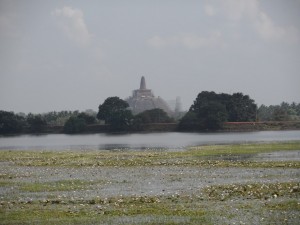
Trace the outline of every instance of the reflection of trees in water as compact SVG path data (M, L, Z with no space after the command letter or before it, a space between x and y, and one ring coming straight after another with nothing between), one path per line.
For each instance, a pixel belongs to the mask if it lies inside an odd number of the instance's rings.
M98 148L99 150L103 150L116 151L128 150L132 147L128 144L102 144L104 145L99 145Z
M166 151L170 149L168 146L161 146L151 145L147 145L141 144L143 145L137 144L104 144L98 146L98 150L118 151L134 150L141 151ZM175 147L174 149L176 149ZM182 149L181 147L180 149Z
M220 155L206 157L209 159L212 160L218 160L235 161L243 161L248 160L254 157L254 154L234 154L230 155Z

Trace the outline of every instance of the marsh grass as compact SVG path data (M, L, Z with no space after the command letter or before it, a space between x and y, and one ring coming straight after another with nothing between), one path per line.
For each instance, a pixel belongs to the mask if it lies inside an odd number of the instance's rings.
M264 199L266 200L272 198L276 198L282 196L296 198L296 199L300 197L300 183L290 182L285 183L259 183L239 184L217 185L208 187L203 190L209 198L209 199L220 200L222 201L235 198L236 197L248 199Z
M0 174L0 179L11 179L15 178L15 175L14 174L10 174L6 173L4 174Z
M29 202L11 201L1 202L0 213L0 218L1 224L18 224L21 220L23 224L104 224L215 224L216 220L220 224L224 223L223 218L229 221L234 221L244 213L248 213L258 208L257 215L262 218L263 214L271 210L284 212L289 211L294 213L294 220L297 220L297 213L300 210L299 203L296 199L299 197L299 183L282 183L270 184L256 183L250 183L248 184L222 185L211 186L209 190L205 189L202 196L196 195L186 195L182 194L165 196L120 196L105 198L82 199L72 200L68 198L55 198L44 200L34 200ZM221 196L225 193L231 194L224 199ZM237 200L249 199L246 202ZM250 217L250 223L253 217Z
M65 199L62 201L52 199L48 201L35 201L28 203L2 203L0 221L4 224L14 224L23 221L22 224L51 224L49 223L62 224L98 223L102 224L109 221L115 224L111 221L119 221L118 225L123 219L132 222L126 224L197 224L201 221L209 225L206 215L206 211L204 207L192 205L190 200L188 201L184 198L176 197L180 203L172 201L172 198L158 197L134 196L136 197L124 197L104 199L95 199L83 201L69 201Z
M56 152L20 151L0 151L0 161L10 162L20 166L45 166L76 167L89 166L93 167L110 166L126 167L135 166L194 166L217 167L279 167L300 168L300 161L268 162L257 162L249 160L224 160L214 159L214 156L233 156L246 155L250 156L259 153L263 153L275 151L296 150L300 150L300 141L297 142L271 143L248 144L236 145L219 145L192 147L180 152L158 152L149 150L149 151L129 151L118 152L96 151L77 152L67 151Z
M300 141L296 141L294 142L283 142L259 143L245 144L223 145L198 146L194 147L190 147L188 152L194 156L203 156L226 155L232 155L251 154L264 153L277 151L292 150L300 150Z
M300 213L300 204L297 200L293 199L292 200L288 200L282 201L278 203L270 203L266 204L266 208L273 210L293 210L298 212L296 213Z
M12 182L8 180L3 180L5 181L1 180L0 181L0 187L4 187L12 185L13 182Z
M33 192L46 192L65 191L69 191L85 189L92 186L96 184L103 183L102 181L94 181L74 180L57 180L59 181L47 182L42 182L22 183L18 182L17 185L18 185L20 190L22 191Z
M250 157L245 160L222 160L214 156L252 155L275 151L300 150L300 141L297 142L248 144L240 145L220 145L192 147L180 152L156 151L123 151L118 152L96 151L75 152L69 151L52 152L24 151L0 151L0 162L4 162L0 176L0 187L5 192L9 187L11 195L2 195L0 201L0 224L155 224L228 224L239 223L250 224L254 221L258 224L281 224L296 224L300 221L299 210L300 185L297 179L291 176L291 182L275 182L271 177L267 177L265 182L239 183L233 181L229 184L213 185L191 192L186 188L182 193L150 196L119 196L117 192L111 197L79 197L70 198L71 193L77 190L83 191L99 187L106 180L96 180L92 181L82 178L83 180L67 178L60 180L53 174L54 181L36 179L34 173L19 173L26 167L33 171L38 170L40 166L53 171L61 169L65 171L72 167L84 172L87 167L99 167L100 171L106 167L115 167L119 168L145 166L170 167L174 166L201 167L199 171L215 167L276 168L280 171L290 168L294 171L300 167L300 161L254 161ZM181 175L174 174L165 181L169 184L173 182L183 182ZM114 185L118 185L117 180Z

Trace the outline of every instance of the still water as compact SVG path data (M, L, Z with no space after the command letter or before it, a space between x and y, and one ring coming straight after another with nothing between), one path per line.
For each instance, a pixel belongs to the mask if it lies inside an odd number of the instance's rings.
M6 137L0 137L0 149L13 150L19 149L26 150L83 150L87 149L114 150L139 149L171 149L177 150L190 146L214 144L246 143L253 142L287 141L300 140L300 131L260 131L262 132L222 133L179 133L175 132L157 133L135 134L96 134L74 135L58 134L36 135L25 135Z

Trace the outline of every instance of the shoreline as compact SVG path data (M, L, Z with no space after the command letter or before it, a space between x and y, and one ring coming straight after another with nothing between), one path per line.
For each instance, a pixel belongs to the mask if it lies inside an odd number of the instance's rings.
M146 124L142 125L140 130L129 130L118 132L114 132L110 131L108 125L101 125L97 124L87 125L85 131L78 133L73 134L90 134L105 133L109 134L114 133L126 134L137 133L173 132L180 132L185 133L189 132L196 133L207 133L230 132L240 132L263 131L296 130L300 130L300 121L267 121L265 122L225 122L222 129L217 130L213 131L182 131L178 130L178 123L160 123ZM10 136L28 134L69 134L63 132L64 126L47 126L43 132L38 132L36 133L26 130L20 133L2 134L4 136Z

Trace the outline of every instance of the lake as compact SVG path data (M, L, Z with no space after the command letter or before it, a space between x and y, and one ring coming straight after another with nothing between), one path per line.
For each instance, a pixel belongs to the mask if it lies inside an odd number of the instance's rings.
M93 149L106 150L116 150L137 149L178 150L191 146L203 145L220 144L245 143L256 142L289 141L300 140L300 131L261 131L259 132L243 132L221 133L180 133L176 132L156 133L128 134L85 134L75 135L57 134L35 135L3 136L0 137L0 149L4 150L87 150Z

